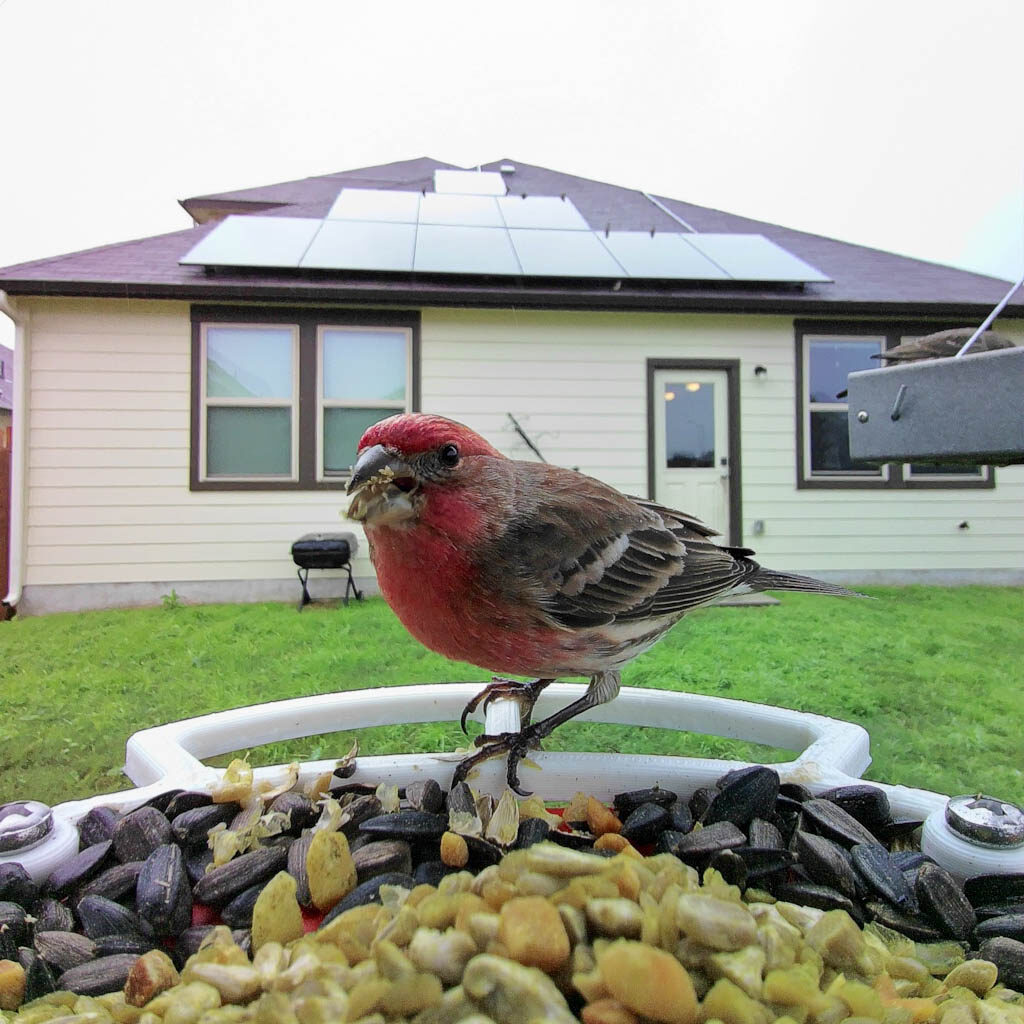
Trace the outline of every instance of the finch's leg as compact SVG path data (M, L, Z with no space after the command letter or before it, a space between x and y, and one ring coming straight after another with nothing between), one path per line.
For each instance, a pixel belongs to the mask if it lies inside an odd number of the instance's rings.
M468 703L463 710L460 721L463 732L466 733L466 718L483 703L484 712L492 701L499 698L516 700L520 706L521 728L529 726L534 706L542 690L555 680L551 679L536 679L529 682L524 682L496 677L487 686Z
M479 763L504 754L508 756L507 781L510 788L522 797L531 795L520 789L517 770L520 762L559 726L584 712L613 699L620 690L620 674L617 670L594 675L584 695L561 710L533 725L527 725L518 733L506 733L496 737L489 737L480 750L466 758L457 766L452 785L464 780L469 771ZM551 680L542 681L546 686Z

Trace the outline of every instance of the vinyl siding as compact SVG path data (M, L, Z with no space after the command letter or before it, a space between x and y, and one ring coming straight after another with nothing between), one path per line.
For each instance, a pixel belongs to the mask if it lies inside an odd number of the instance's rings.
M505 416L512 412L551 462L576 467L630 493L647 494L646 359L740 358L743 539L769 565L801 571L943 570L1024 569L1024 466L999 468L995 490L828 491L796 489L794 332L792 318L645 314L556 314L510 311L445 310L424 312L423 383L424 409L465 420L510 456L533 458ZM1001 331L1024 340L1024 326L1011 322L998 325ZM752 523L763 520L764 534L753 536ZM752 368L765 365L767 374L757 379Z
M53 584L295 579L290 544L304 532L352 530L338 515L347 502L343 492L193 492L189 491L190 373L191 336L188 303L80 300L35 300L32 311L27 516L26 586ZM371 576L366 545L355 529L361 547L353 567L357 576Z
M423 409L465 421L512 457L533 458L506 418L511 411L552 463L575 466L632 494L647 492L646 359L740 358L743 534L767 564L798 571L972 570L1024 568L1024 466L998 469L996 490L867 492L796 490L794 337L791 317L424 310L421 343ZM36 299L32 304L25 585L295 578L289 547L302 532L356 530L338 517L346 502L343 492L193 492L188 489L190 324L187 302ZM355 575L372 574L362 537ZM1024 340L1024 328L1012 323L999 328ZM753 538L752 521L763 520L766 532ZM767 376L754 378L756 364L767 366Z

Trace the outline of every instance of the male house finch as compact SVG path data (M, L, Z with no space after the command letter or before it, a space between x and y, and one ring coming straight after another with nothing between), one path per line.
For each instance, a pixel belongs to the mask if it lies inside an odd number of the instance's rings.
M372 425L362 437L347 492L353 496L348 515L364 525L381 592L410 633L433 651L500 673L538 677L525 685L499 679L466 707L516 687L525 701L521 733L482 738L484 747L459 765L457 780L480 760L508 753L508 784L518 792L518 762L558 725L614 697L620 688L620 668L659 640L687 611L731 594L774 589L851 596L853 592L806 577L769 571L751 559L750 549L722 547L708 540L715 532L695 518L644 499L626 496L596 479L554 465L509 460L468 427L437 415L399 414ZM529 717L540 690L562 675L591 677L584 696L532 726Z

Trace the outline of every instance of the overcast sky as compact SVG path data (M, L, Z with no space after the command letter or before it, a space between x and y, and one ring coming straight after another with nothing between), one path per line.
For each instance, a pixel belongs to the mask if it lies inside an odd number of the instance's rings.
M465 166L507 157L1013 280L1024 271L1024 135L1021 112L1024 5L1023 0L657 0L489 3L485 0L371 3L325 0L0 0L0 266L190 226L177 199L425 155ZM0 316L0 341L13 334Z

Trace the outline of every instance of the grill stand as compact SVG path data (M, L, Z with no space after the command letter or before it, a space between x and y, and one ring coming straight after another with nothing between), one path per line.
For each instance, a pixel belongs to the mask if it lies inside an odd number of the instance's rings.
M314 599L310 596L308 588L308 577L310 569L308 567L298 568L297 573L302 588L302 592L297 611L301 612L306 605L313 603ZM344 607L348 605L350 590L357 600L361 600L363 596L356 586L354 581L351 564L347 562L342 568L347 572L346 588L342 599Z

